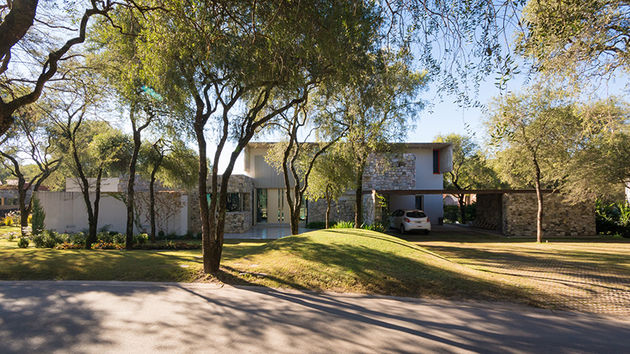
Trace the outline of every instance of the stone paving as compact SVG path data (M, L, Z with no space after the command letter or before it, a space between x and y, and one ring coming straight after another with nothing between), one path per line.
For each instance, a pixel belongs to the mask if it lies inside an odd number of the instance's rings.
M547 296L550 304L557 308L591 313L630 316L630 243L566 242L555 242L547 244L537 244L529 242L476 243L444 242L418 242L422 246L439 253L454 261L482 271L493 273L502 280L520 286L530 287L542 296Z

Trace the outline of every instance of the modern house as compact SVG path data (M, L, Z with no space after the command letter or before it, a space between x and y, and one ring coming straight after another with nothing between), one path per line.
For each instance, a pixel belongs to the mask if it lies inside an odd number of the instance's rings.
M408 194L398 192L410 190L443 190L443 173L452 170L452 146L447 143L403 143L397 145L394 153L372 156L364 174L363 186L364 192L364 223L371 223L379 219L384 211L382 205L376 201L375 191L387 201L387 208L391 211L398 209L423 209L434 223L439 222L443 215L442 195ZM265 157L274 143L262 142L255 142L247 145L244 151L244 175L233 175L230 179L226 223L226 232L230 233L246 231L255 225L262 224L271 225L288 224L290 215L286 198L284 177L266 162ZM350 190L346 195L342 196L331 212L331 219L337 221L349 221L354 219L354 193ZM321 200L316 202L305 201L301 215L302 223L325 221L325 202ZM190 203L191 220L190 229L198 232L197 209L196 203ZM394 191L398 193L388 193Z
M423 209L434 224L439 222L443 215L442 194L405 193L410 190L443 190L443 174L452 169L452 149L449 143L404 143L396 145L395 153L372 156L365 171L363 185L364 221L369 224L378 221L383 214L396 209ZM244 150L244 174L232 175L228 183L228 195L225 233L244 233L255 225L280 225L289 223L289 212L283 176L265 161L265 156L274 143L249 143ZM75 232L87 229L87 214L79 186L75 180L67 179L65 192L41 192L37 195L46 214L46 227L58 231ZM163 222L157 227L166 233L184 234L200 232L199 209L195 192L160 190L158 217ZM105 227L110 230L122 232L126 224L124 197L126 189L125 178L103 178L101 189L102 194L98 227ZM348 191L333 207L331 218L336 221L349 221L354 219L354 191ZM146 231L148 221L146 201L146 183L138 179L136 186L137 232ZM305 201L302 212L302 224L325 220L325 201ZM377 199L376 193L386 199L386 207Z
M5 184L0 184L0 216L4 216L6 213L19 210L19 202L18 179L8 179ZM32 188L27 181L25 187L27 189L26 196L26 202L30 201L31 196L33 191L32 192ZM47 190L46 186L40 186L38 190Z

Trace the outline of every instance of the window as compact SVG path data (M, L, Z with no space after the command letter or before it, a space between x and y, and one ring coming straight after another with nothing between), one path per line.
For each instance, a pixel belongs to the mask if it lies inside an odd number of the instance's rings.
M276 190L278 191L278 222L283 222L284 220L284 195L283 193L284 189L280 189Z
M438 174L440 173L439 154L439 150L435 149L437 150L433 150L433 172L434 174Z
M242 207L240 201L240 193L228 193L227 196L226 211L229 212L242 211ZM212 195L213 194L209 193L207 195L207 200L209 204L211 203L211 199Z
M257 214L256 218L257 222L267 222L267 189L257 189L257 208L256 210Z
M415 209L423 210L424 209L423 200L423 195L416 195L415 198Z
M226 210L229 212L241 211L240 201L240 197L239 193L228 193L227 195L227 199Z

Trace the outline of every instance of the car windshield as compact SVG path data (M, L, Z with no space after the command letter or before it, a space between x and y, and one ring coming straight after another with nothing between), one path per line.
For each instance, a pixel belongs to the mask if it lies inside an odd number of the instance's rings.
M406 216L412 218L421 218L426 217L425 213L418 211L411 211L406 213Z

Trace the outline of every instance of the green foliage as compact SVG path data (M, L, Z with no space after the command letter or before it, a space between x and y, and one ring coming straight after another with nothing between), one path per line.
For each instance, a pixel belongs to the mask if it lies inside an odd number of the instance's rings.
M306 224L306 228L309 229L324 229L325 227L325 222L310 222Z
M462 223L461 214L459 206L455 205L444 205L444 223ZM475 220L476 214L476 203L465 206L466 220L467 222Z
M332 224L331 229L354 228L354 222L352 221L337 221L333 226Z
M2 223L6 226L13 226L14 222L14 221L13 217L9 215L5 215L2 220Z
M613 77L618 70L627 72L630 67L630 54L627 47L624 43L628 40L630 32L630 13L625 1L582 0L576 1L554 0L539 1L529 0L523 12L523 32L518 39L520 53L535 60L535 67L546 73L556 82L565 78L591 85L596 83L594 79L607 79Z
M32 204L32 217L31 221L32 225L32 230L33 234L38 235L44 230L45 226L45 213L39 202L38 198L33 197Z
M134 244L141 245L142 245L148 242L149 238L149 235L145 233L141 233L134 236Z
M365 224L361 226L362 229L374 231L384 233L388 230L387 229L382 223L378 223L377 221L377 223L366 225Z
M306 191L305 195L308 200L315 201L322 199L328 199L335 201L345 192L353 186L354 180L353 161L349 160L347 155L342 153L337 149L331 149L320 156L315 163L309 179L309 185Z
M29 242L28 238L24 237L20 237L17 244L19 248L27 248L29 246Z
M630 204L626 203L605 203L600 200L597 200L596 205L596 229L599 234L616 235L620 235L624 237L630 237Z
M559 179L556 173L562 162L571 158L569 148L573 137L578 136L580 129L580 121L576 113L576 108L564 92L555 91L534 87L528 93L520 94L509 94L494 101L488 123L491 148L495 158L493 164L500 177L514 187L521 188L532 188L538 179L543 187L553 187Z
M481 189L503 187L499 178L486 159L478 144L474 142L473 137L457 134L451 134L444 136L439 135L435 139L436 142L446 142L452 144L452 162L453 166L452 170L444 174L444 183L446 189L468 190L469 189Z
M125 244L125 235L122 234L117 232L104 230L98 233L97 234L97 241L104 243Z
M33 240L35 247L40 248L54 248L58 244L64 242L67 237L66 233L61 235L54 231L49 230L45 230L40 233L33 236Z

